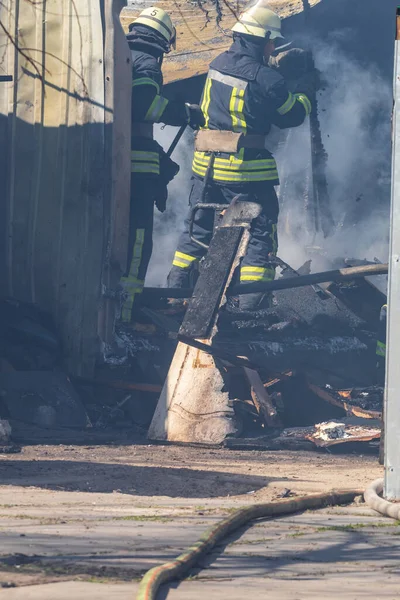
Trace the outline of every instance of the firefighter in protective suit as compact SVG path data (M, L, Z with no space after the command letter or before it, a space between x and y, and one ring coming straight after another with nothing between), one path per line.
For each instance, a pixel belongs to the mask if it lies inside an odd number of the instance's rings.
M130 232L128 255L128 270L121 282L123 287L125 298L122 305L121 318L123 322L130 322L132 317L132 309L137 303L144 286L144 282L152 251L153 215L154 203L161 212L165 210L168 193L166 187L179 171L178 165L169 158L153 137L153 123L162 123L175 126L189 125L195 129L204 124L204 117L199 106L176 101L170 101L162 95L163 79L161 68L164 54L170 52L171 47L175 47L176 32L170 17L163 9L156 7L149 7L131 24L127 38L131 52L132 64L132 95L131 116L132 120Z
M240 200L259 203L262 208L261 215L253 222L248 250L240 265L240 283L273 281L275 274L273 256L277 251L277 225L279 206L274 186L279 184L277 165L272 155L266 148L266 138L273 124L282 129L300 126L312 109L309 97L315 90L315 67L307 67L304 53L303 60L299 60L300 49L286 52L284 63L287 72L293 54L294 62L303 64L301 76L291 92L279 71L279 60L271 67L269 62L277 41L282 38L280 17L268 8L264 0L259 0L250 4L233 28L233 43L229 50L221 54L211 63L201 101L205 122L197 141L202 137L202 150L195 150L192 169L193 173L190 200L191 207L198 202L228 204L239 194ZM188 217L176 251L168 278L169 287L189 287L190 271L204 255L205 250L190 240ZM199 210L196 215L193 231L195 237L208 245L212 235L214 216L210 210ZM237 147L233 152L219 151L218 132L236 133ZM256 310L263 297L262 293L239 296L239 305L242 310ZM208 152L207 135L211 143Z

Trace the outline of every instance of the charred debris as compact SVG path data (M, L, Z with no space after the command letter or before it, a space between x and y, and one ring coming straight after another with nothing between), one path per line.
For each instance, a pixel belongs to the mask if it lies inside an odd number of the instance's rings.
M116 326L116 345L106 349L93 379L70 378L63 370L63 350L57 332L48 316L33 306L5 298L0 303L0 349L1 353L0 394L1 444L47 439L100 441L145 436L154 414L179 339L212 355L220 371L233 413L234 428L223 442L226 447L268 449L332 449L340 446L348 450L360 444L371 449L379 445L382 416L384 378L382 365L377 362L376 349L380 309L387 299L381 289L385 289L386 276L373 277L276 291L270 308L247 314L237 311L235 297L226 297L216 316L211 345L207 346L199 339L182 336L188 300L179 308L170 309L166 300L153 292L143 296L143 306L130 328ZM308 275L311 266L309 262L297 272L281 263L281 278ZM364 261L338 260L334 266L340 268L359 265Z

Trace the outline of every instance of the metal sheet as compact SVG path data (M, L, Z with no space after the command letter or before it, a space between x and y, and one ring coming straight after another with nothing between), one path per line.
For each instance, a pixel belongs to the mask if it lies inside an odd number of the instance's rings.
M211 0L202 1L203 10L196 2L171 0L128 0L128 7L120 16L125 31L141 10L154 4L165 9L170 15L177 29L177 49L166 56L163 67L165 83L169 83L203 74L208 71L209 64L219 53L228 48L231 43L230 29L234 24L239 14L248 3L248 0L228 0L220 1L220 21L217 25L217 16L216 3ZM287 18L302 12L304 7L304 0L270 0L271 8L277 12L282 18ZM317 4L322 0L309 0L310 8Z
M0 283L3 294L37 304L52 314L62 337L68 371L78 375L91 375L100 347L99 330L109 309L100 311L103 268L107 261L118 275L123 268L124 245L129 202L129 103L115 103L125 90L129 99L130 78L129 53L118 18L123 3L119 0L48 0L44 3L25 0L6 0L1 5L0 16L21 52L2 31L0 37L3 55L2 67L14 76L14 84L0 84L0 130L2 142L0 165L2 203L0 207L1 232ZM118 223L114 218L117 192L120 211ZM121 242L115 243L117 228L121 230ZM114 63L126 64L126 69L114 68Z
M389 500L400 500L400 445L398 439L400 428L400 405L399 401L400 387L400 372L399 368L400 344L400 230L399 226L400 220L400 7L397 11L394 73L393 145L392 187L391 210L391 226L389 266L388 313L387 323L386 382L384 415L385 427L385 476L384 495Z

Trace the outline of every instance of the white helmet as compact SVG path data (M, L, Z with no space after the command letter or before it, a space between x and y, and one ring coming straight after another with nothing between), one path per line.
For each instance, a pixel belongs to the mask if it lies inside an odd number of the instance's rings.
M253 0L239 17L237 22L231 30L235 32L273 40L279 38L283 38L281 31L282 22L280 17L268 7L268 0Z
M132 25L141 24L146 26L159 32L174 49L176 46L176 30L168 13L161 8L157 7L149 7L142 11L138 18L134 22Z

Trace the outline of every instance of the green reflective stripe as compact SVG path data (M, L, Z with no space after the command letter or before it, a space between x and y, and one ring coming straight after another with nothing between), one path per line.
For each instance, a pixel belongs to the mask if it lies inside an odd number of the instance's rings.
M160 173L160 164L159 153L155 152L143 151L131 151L131 173L149 173L157 175L161 174Z
M139 270L141 260L145 234L145 229L137 229L133 248L132 259L129 271L128 279L137 278Z
M142 255L145 233L145 229L137 229L134 242L131 261L128 276L121 279L121 282L126 293L126 298L122 305L121 318L124 322L130 322L132 309L136 293L139 294L143 291L144 281L138 278L138 276Z
M276 255L278 249L277 230L277 224L272 224L272 230L270 236L270 238L272 242L272 253Z
M156 95L145 116L145 121L155 122L159 121L164 112L169 101L165 98L159 95Z
M295 95L296 100L300 102L303 106L305 109L307 117L311 112L312 108L311 102L305 94L299 93Z
M140 78L132 81L132 87L135 87L143 85L151 85L155 87L156 87L157 91L158 94L160 90L160 87L157 82L147 77L143 77L145 78Z
M386 344L382 342L378 341L377 342L376 354L377 356L386 357Z
M192 256L178 251L176 251L174 256L173 265L184 269L188 268L192 265L194 261L198 260L197 257Z
M246 133L247 129L247 125L244 113L244 101L245 89L239 89L238 87L234 87L232 91L229 108L230 114L231 114L233 131L239 133Z
M131 153L131 160L134 161L141 161L152 162L156 164L159 164L159 153L157 152L141 151L132 150Z
M286 101L277 111L282 116L286 114L291 111L294 106L296 102L296 98L293 94L289 92L289 95Z
M160 175L160 168L150 164L140 164L136 163L135 165L134 162L131 166L131 173L140 173L144 174L148 173L156 175Z
M203 94L203 100L202 98L201 108L205 118L205 123L204 128L206 129L208 128L209 120L209 108L211 100L211 94L212 80L211 78L207 78Z

